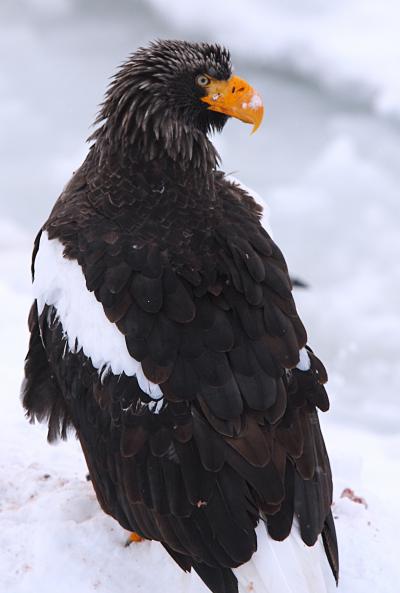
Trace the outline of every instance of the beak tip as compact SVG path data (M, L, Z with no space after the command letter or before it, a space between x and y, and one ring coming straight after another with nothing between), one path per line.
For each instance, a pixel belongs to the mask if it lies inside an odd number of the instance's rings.
M264 109L262 106L259 108L259 112L256 117L254 122L251 123L253 123L253 127L251 133L251 135L255 133L258 130L262 123L264 115Z

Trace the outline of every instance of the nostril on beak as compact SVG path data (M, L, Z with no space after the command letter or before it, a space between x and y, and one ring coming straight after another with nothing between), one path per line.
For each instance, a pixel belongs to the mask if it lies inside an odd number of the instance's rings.
M232 91L232 93L235 93L235 86L233 86Z

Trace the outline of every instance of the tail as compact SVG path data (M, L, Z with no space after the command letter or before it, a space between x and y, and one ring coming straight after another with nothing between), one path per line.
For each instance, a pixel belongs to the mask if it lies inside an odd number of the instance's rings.
M284 541L275 541L268 534L264 524L261 520L256 530L258 546L250 561L233 570L239 584L239 593L332 593L336 591L335 580L325 552L321 535L314 546L309 547L302 541L297 523L294 521L291 533Z

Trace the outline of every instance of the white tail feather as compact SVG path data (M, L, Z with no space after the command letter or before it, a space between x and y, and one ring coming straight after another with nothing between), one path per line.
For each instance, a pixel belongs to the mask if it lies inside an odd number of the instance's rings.
M257 551L249 561L233 571L238 580L240 593L333 593L336 589L334 580L324 549L321 536L313 547L306 546L300 536L298 525L294 524L290 535L282 542L274 541L268 534L262 521L256 529L258 546Z

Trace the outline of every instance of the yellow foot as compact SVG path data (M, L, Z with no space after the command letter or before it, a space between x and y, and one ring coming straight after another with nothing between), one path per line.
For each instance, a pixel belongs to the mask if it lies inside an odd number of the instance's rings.
M134 532L132 532L129 537L125 544L125 547L128 547L130 544L135 543L139 543L144 540L138 533Z

